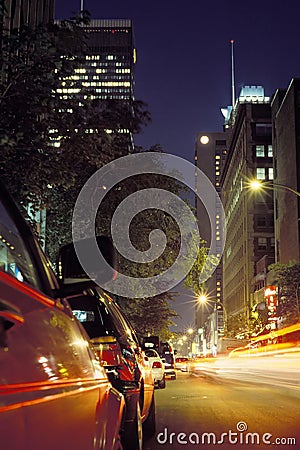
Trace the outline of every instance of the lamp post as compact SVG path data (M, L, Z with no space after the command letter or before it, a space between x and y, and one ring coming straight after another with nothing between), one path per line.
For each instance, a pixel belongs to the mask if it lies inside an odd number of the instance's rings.
M299 192L291 187L283 184L271 181L272 182L263 182L259 180L255 179L249 182L248 186L253 190L259 191L259 190L263 191L265 189L270 189L274 191L288 191L297 196L298 197L300 197L300 192ZM279 259L276 246L277 244L277 238L275 241L275 262ZM298 316L299 318L299 306L298 297L297 299L297 304ZM298 230L298 225L299 217L294 218L296 217L293 218L297 220L297 228ZM275 238L276 236L276 228L275 230Z
M264 182L264 183L259 180L256 179L249 182L249 188L256 191L265 189L269 189L273 190L280 189L287 190L291 192L300 197L300 193L294 189L288 186L279 183L273 182Z

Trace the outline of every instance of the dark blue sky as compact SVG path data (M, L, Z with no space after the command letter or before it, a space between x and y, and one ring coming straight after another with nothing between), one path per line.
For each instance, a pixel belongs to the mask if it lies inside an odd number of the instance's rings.
M235 66L236 96L244 84L264 85L266 95L270 95L279 87L287 87L292 77L300 77L300 28L299 24L300 4L299 0L254 0L250 2L213 0L209 1L193 0L155 0L149 1L125 0L85 0L84 7L91 12L92 18L129 18L133 20L137 53L135 98L145 101L152 116L152 122L136 141L147 148L156 143L161 144L166 151L193 161L195 135L201 131L221 131L223 122L220 108L231 103L230 39L235 39ZM68 18L73 12L80 10L80 0L56 0L56 18Z
M220 108L231 104L231 65L230 40L235 39L235 75L236 97L243 85L264 85L266 95L271 96L277 88L286 88L293 77L300 77L300 4L299 0L265 0L244 2L240 0L184 0L154 0L145 2L140 0L85 0L84 7L90 11L92 18L132 18L137 51L136 82L135 97L148 103L148 109L152 116L152 122L137 139L137 143L147 148L155 144L161 144L166 152L181 156L192 162L194 158L194 144L197 131L222 131L223 119ZM176 308L184 317L179 323L180 328L188 327L193 321L193 300L188 292L184 292L181 296ZM80 9L80 0L57 0L56 15L58 19L67 18Z

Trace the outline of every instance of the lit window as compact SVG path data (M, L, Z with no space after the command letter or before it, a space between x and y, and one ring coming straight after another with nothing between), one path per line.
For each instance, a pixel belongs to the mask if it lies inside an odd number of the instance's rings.
M273 168L268 168L268 178L269 180L273 180L274 178L274 172Z
M268 145L268 157L273 157L273 152L272 145Z
M261 250L265 250L267 247L267 238L265 237L259 237L258 240L258 249Z
M263 157L265 156L265 152L264 147L263 145L256 145L256 157Z
M259 180L264 180L265 178L265 169L264 167L262 168L256 168L256 178Z

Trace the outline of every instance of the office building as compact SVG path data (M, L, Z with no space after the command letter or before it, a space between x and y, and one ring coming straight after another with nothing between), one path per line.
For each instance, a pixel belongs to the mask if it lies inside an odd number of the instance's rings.
M79 67L75 71L68 81L65 79L61 87L56 92L65 99L75 95L78 99L85 98L104 100L114 100L120 102L125 102L131 109L131 101L134 100L134 68L136 61L136 51L134 45L134 40L132 23L130 19L93 19L88 25L84 25L83 28L87 36L87 48L84 63ZM116 131L122 136L125 154L130 153L134 147L132 134L127 128L121 128ZM113 132L109 129L106 129L107 133ZM89 130L90 133L95 130Z
M217 195L221 196L220 187L220 178L227 154L231 130L226 130L225 132L205 133L197 133L195 145L195 166L199 169L207 176L215 188ZM207 247L210 247L213 232L216 244L216 256L222 257L222 239L225 237L222 235L223 229L221 221L221 211L218 211L218 204L216 201L216 213L212 223L203 204L200 199L201 197L201 191L196 198L196 211L200 235L203 240L207 243ZM215 306L216 302L222 303L223 297L222 269L220 264L205 284L204 292L207 297L207 301L202 304L196 304L196 316L195 320L197 329L202 328Z
M252 192L249 188L249 181L255 179L266 181L272 181L274 177L273 168L272 129L270 98L264 96L264 89L260 86L245 86L242 90L231 116L231 125L232 133L230 145L220 180L223 204L226 217L226 241L223 256L223 300L227 314L227 328L229 333L234 336L240 333L249 333L251 326L251 312L254 305L254 293L257 288L254 281L262 267L261 260L267 257L268 262L273 262L275 245L274 233L273 198L272 192Z
M278 89L274 94L271 105L272 110L273 130L274 170L274 187L273 191L274 195L275 213L275 235L276 261L285 264L292 260L300 261L300 198L292 190L300 192L300 78L292 79L287 89ZM285 186L293 190L286 189L280 186Z
M54 19L54 0L5 0L6 14L4 18L4 30L10 30L20 28L23 24L33 28L41 24L46 24L52 22Z
M93 19L89 25L83 26L88 36L88 53L84 66L79 74L81 78L84 87L93 90L97 98L106 99L129 100L134 98L134 67L136 60L132 23L130 19Z

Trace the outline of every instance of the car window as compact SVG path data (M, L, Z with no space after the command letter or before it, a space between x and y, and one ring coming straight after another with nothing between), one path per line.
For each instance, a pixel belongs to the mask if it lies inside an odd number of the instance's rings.
M151 350L145 350L145 353L147 357L158 357L158 355L155 351Z
M41 282L35 267L36 267L34 259L29 250L14 221L9 212L0 200L0 270L8 273L20 281L29 283L36 288L41 289Z
M82 296L69 298L68 297L68 301L72 309L73 313L76 317L83 325L88 335L92 339L98 337L109 335L118 337L117 336L116 328L112 320L111 316L109 312L105 306L98 298L91 295Z
M115 325L118 331L120 338L125 342L129 340L137 346L139 346L138 341L132 328L129 322L126 318L124 314L121 310L119 306L106 292L101 292L98 288L97 290L98 294L105 304L109 310L112 316Z

